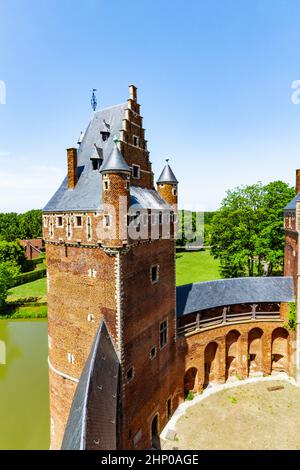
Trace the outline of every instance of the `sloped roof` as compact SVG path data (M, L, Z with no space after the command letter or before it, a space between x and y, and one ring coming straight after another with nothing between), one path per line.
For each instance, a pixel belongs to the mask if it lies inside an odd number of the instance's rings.
M244 303L267 302L292 302L295 300L294 295L293 277L246 277L244 278L224 279L220 280L183 285L176 288L177 305L177 316L184 315L206 309L223 306Z
M161 197L157 191L153 189L153 190L136 186L130 186L130 205L136 208L140 208L145 209L150 208L156 210L170 210L171 206Z
M299 193L285 206L284 210L287 211L294 211L296 208L296 204L299 200L300 202L300 193Z
M171 183L173 184L178 183L178 182L171 168L167 162L160 176L157 181L157 183Z
M120 364L113 343L106 326L105 321L103 321L100 326L95 338L89 357L85 365L75 392L62 444L62 450L117 450L117 439L119 372Z

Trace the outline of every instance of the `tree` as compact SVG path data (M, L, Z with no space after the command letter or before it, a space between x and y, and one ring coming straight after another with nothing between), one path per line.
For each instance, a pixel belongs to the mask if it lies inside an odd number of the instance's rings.
M5 241L0 241L0 263L6 262L19 266L23 270L26 268L27 262L23 248L18 241L9 242Z
M0 306L1 308L4 304L5 305L8 293L8 291L11 286L12 282L16 275L18 275L20 271L19 267L13 262L8 261L10 262L1 262L0 265Z
M249 276L278 273L282 271L283 263L284 237L283 228L283 208L295 196L295 190L282 181L277 181L264 186L260 183L249 186L235 188L227 192L220 209L214 216L211 223L211 243L213 256L220 259L221 274L225 277Z
M31 210L19 215L19 222L20 238L27 239L32 239L37 238L42 236L42 214L41 210Z
M22 214L12 213L0 213L0 240L9 241L14 241L18 239L30 239L37 238L42 236L42 215L41 210L31 210Z

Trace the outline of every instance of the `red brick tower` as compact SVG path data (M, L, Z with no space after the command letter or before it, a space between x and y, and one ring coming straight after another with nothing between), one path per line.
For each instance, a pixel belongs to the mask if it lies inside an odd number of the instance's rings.
M157 189L159 193L172 207L177 208L178 192L178 182L171 168L168 163L169 159L166 159L166 164L160 176L157 181Z
M74 393L100 323L105 320L121 365L120 418L118 425L118 448L148 448L168 419L171 411L177 407L175 357L176 353L175 288L175 242L173 237L162 237L162 215L173 209L153 188L153 176L135 87L131 86L127 103L95 112L78 149L68 149L68 175L45 208L43 215L44 238L46 245L48 276L49 366L50 379L51 446L54 450L60 448ZM127 209L131 206L147 215L140 220L141 225L151 225L151 230L146 230L147 236L129 240L127 232ZM155 224L158 236L151 239L150 234ZM116 134L120 136L118 145L113 141Z

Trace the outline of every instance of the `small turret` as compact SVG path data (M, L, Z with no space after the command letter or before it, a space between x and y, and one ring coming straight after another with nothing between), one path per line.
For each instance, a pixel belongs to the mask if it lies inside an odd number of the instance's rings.
M105 246L110 247L118 247L123 246L128 243L127 230L127 217L130 200L130 177L131 171L124 158L118 146L118 140L114 138L114 148L109 156L103 163L100 169L102 176L102 190L103 212L103 220L102 241Z
M159 193L165 200L168 203L172 206L177 206L178 196L177 197L178 182L171 168L168 163L169 159L166 159L166 164L160 176L157 181L157 189Z

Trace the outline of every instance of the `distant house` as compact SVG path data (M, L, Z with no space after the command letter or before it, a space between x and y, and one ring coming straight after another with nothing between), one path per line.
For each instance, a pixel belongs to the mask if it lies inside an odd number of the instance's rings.
M36 258L40 256L41 255L41 251L43 247L43 242L42 238L39 238L35 239L27 240L25 239L21 240L21 245L24 247L25 251L26 258L31 260Z

